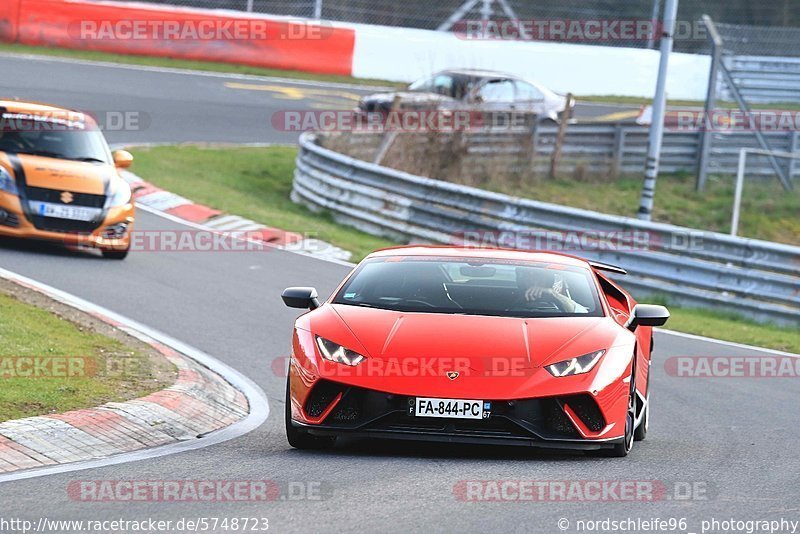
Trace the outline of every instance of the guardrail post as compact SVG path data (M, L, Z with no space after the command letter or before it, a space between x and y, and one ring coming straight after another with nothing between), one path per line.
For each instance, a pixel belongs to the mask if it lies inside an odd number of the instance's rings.
M530 154L529 163L532 174L535 174L535 166L537 157L537 153L539 137L539 125L537 120L532 120L531 130L530 135Z
M615 127L614 136L614 143L612 157L612 162L610 172L610 178L617 178L621 173L625 143L626 132L622 124L618 123Z
M792 135L791 145L790 152L797 153L800 149L800 131L794 131ZM794 177L797 165L797 160L791 159L789 165L789 175L790 179Z

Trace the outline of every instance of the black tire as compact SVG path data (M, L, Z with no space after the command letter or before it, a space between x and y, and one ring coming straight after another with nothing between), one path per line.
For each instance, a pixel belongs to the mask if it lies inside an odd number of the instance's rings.
M318 450L330 448L335 444L336 437L324 437L312 436L305 431L292 425L291 414L290 380L287 376L286 396L285 403L285 422L287 439L290 445L294 448L303 450L314 449Z
M104 258L108 259L117 260L124 260L127 256L129 252L129 249L120 250L112 249L105 249L107 250L102 250L102 254Z
M647 392L646 401L644 409L643 417L639 425L636 429L634 433L634 441L645 441L647 433L649 429L649 423L650 399L649 374L648 372L647 388Z

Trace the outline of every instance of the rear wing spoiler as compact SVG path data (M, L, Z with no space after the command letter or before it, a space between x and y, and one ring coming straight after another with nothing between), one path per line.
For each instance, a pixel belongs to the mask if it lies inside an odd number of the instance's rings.
M589 265L593 268L599 270L622 275L628 275L627 271L623 268L616 266L599 262L593 261L588 261Z

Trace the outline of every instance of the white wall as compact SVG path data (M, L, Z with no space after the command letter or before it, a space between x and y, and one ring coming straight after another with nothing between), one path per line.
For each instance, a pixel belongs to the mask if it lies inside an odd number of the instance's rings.
M409 82L438 70L449 68L483 68L507 72L538 81L553 90L563 93L570 91L577 95L614 95L652 97L655 90L659 52L652 50L546 42L496 41L463 40L450 33L412 29L346 24L357 31L353 63L353 76ZM710 63L710 56L674 53L671 57L667 92L670 98L700 100L705 99Z

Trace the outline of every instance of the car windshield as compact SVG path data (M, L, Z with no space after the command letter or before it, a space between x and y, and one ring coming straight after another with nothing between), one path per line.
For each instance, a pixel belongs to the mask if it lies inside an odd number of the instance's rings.
M404 256L371 259L361 264L334 298L333 303L407 312L414 312L522 317L604 316L592 274L588 269L554 264L481 258L415 257Z
M409 90L415 92L421 92L434 93L446 96L460 100L467 96L475 86L480 79L476 77L462 74L440 73L429 78L425 78L413 83L409 86Z
M90 162L111 163L107 145L101 132L92 124L74 120L64 120L57 118L47 118L31 115L4 113L0 119L2 123L0 130L0 151Z

